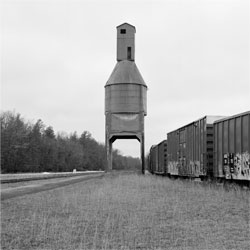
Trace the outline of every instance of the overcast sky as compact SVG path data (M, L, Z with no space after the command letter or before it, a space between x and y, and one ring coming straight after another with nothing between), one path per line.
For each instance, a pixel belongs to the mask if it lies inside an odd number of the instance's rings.
M94 138L100 142L105 142L104 87L116 63L116 26L128 22L136 27L135 48L135 61L148 87L147 99L148 114L145 118L146 153L150 147L166 138L166 133L206 115L232 115L250 110L249 55L249 0L164 0L160 1L128 0L98 1L50 0L6 0L1 2L1 77L2 95L1 111L14 110L24 116L25 119L35 121L40 118L47 126L51 125L56 132L63 131L68 133L76 131L79 135L85 130L90 131ZM126 155L139 156L139 143L135 140L119 140L113 144Z

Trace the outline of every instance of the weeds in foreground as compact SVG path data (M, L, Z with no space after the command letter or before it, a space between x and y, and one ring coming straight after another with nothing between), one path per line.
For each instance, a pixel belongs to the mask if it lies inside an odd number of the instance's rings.
M104 179L86 181L70 186L2 202L2 216L1 220L2 226L1 241L2 249L186 249L248 249L249 245L249 191L243 190L225 191L222 187L210 186L203 186L196 183L146 176L129 174L118 176L107 175Z

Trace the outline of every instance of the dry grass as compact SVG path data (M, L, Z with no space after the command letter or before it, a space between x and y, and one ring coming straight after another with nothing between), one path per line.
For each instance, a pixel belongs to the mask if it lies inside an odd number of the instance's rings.
M225 190L221 187L205 186L195 183L151 176L143 176L132 174L121 175L119 176L110 174L101 179L90 180L70 186L2 202L2 236L1 241L2 249L110 249L198 249L249 249L249 190Z

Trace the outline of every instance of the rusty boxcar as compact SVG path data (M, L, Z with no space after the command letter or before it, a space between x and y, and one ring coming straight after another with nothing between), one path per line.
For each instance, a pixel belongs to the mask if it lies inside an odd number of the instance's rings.
M190 177L206 177L212 175L213 165L213 122L223 117L219 116L206 116L202 118L192 122L178 129L167 134L168 146L168 174L173 175L183 176Z
M158 173L160 174L164 174L164 176L167 172L167 140L164 140L157 145L158 149Z
M151 173L155 174L159 174L163 175L166 174L167 170L167 140L164 140L158 144L151 147L149 157L149 168Z
M167 160L168 158L167 165L167 174L171 175L172 176L177 176L178 174L179 157L178 156L179 140L179 136L178 129L167 134L168 145L167 154Z
M250 111L248 111L243 113L239 114L219 120L214 122L214 167L213 165L214 176L218 178L222 178L240 180L245 180L250 181Z
M153 174L157 171L158 163L158 149L157 145L153 145L152 147L151 145L149 156L148 163L149 167L149 171Z

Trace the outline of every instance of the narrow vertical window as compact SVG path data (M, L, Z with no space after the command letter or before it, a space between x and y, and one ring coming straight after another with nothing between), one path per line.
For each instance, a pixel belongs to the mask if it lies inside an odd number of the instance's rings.
M131 47L127 47L127 59L130 60L131 60L132 55L131 51Z

